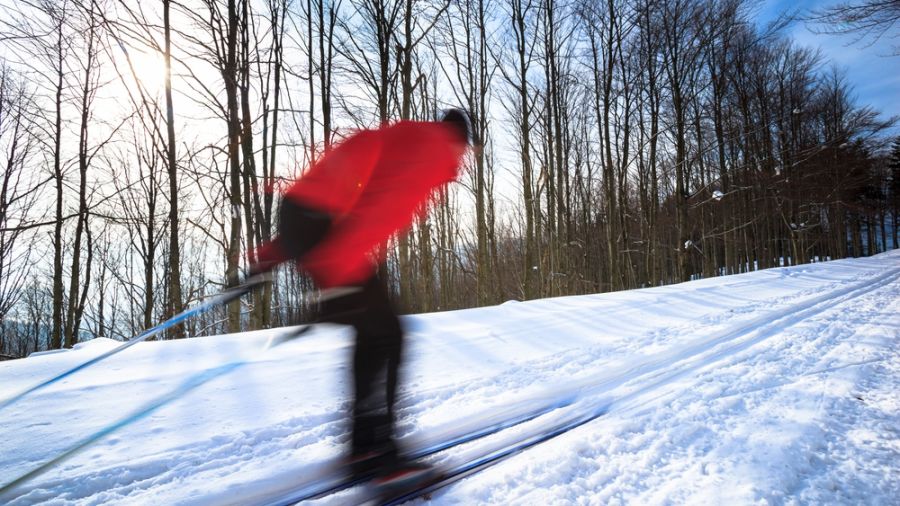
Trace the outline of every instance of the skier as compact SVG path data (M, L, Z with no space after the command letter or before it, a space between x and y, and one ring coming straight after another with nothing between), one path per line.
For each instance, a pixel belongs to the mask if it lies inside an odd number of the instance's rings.
M320 289L350 289L348 294L322 302L320 320L353 326L356 332L353 360L354 399L352 406L352 438L348 465L354 476L375 476L376 486L392 487L427 479L431 472L427 466L404 460L394 438L394 408L403 344L403 330L388 295L388 290L369 257L393 234L408 228L436 189L456 178L471 136L468 113L459 109L451 109L437 122L402 121L377 129L360 131L332 148L286 191L281 204L277 237L259 249L257 263L250 268L246 283L251 284L265 278L265 273L284 261L293 260L310 275Z

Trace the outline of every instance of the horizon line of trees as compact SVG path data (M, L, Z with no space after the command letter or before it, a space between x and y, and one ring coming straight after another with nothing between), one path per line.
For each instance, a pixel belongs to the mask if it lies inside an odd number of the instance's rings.
M445 106L469 109L479 148L470 152L460 181L436 195L430 212L387 244L387 275L400 309L412 313L482 306L501 302L654 286L778 266L873 254L897 247L900 200L900 139L887 136L896 121L856 102L845 76L815 50L799 46L782 34L784 24L758 28L751 20L752 1L739 0L188 0L30 0L0 9L0 355L17 357L39 350L69 347L92 336L126 340L241 278L259 245L272 237L279 190L351 131L399 120L434 120ZM178 338L296 324L314 311L315 289L303 274L285 266L266 290L194 319L163 337Z

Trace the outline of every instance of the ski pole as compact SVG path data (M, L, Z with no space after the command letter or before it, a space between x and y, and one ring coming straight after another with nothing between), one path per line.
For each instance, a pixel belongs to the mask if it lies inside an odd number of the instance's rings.
M114 348L98 356L88 360L0 402L0 411L17 402L23 398L35 392L60 381L78 372L96 364L176 325L194 316L213 308L232 301L249 292L267 278L255 279L251 278L243 284L225 290L192 308L184 311ZM318 301L322 302L354 293L361 290L357 287L338 287L318 291Z
M51 459L6 484L0 484L0 503L4 503L13 489L55 467L100 440L113 433L146 417L159 409L176 401L201 386L223 376L252 363L250 357L241 360L227 363L217 367L199 372L187 378L173 389L145 403L126 416L98 430L77 442ZM265 353L270 349L302 335L310 330L311 326L307 325L298 329L292 329L285 334L282 339L267 342L259 353Z
M184 311L161 323L156 326L146 330L141 334L106 352L71 368L57 375L8 398L0 402L0 411L17 402L28 395L60 381L76 373L125 350L130 347L162 332L182 322L191 317L206 311L214 307L227 303L240 297L249 291L254 285L240 285L223 291L192 308Z
M149 415L159 408L168 404L200 386L214 379L224 375L246 364L248 362L232 362L201 373L187 379L177 388L154 399L123 418L99 430L78 442L52 459L8 483L0 486L0 500L6 500L13 489L54 467L106 436Z

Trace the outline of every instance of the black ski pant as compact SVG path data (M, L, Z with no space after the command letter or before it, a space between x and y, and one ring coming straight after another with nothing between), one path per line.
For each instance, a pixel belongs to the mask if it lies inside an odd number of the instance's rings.
M320 321L353 326L356 334L353 355L354 398L352 410L352 451L354 455L374 451L383 452L392 460L396 458L397 451L393 440L394 410L403 344L403 331L395 310L390 302L387 287L374 273L356 292L322 303ZM331 224L330 215L302 206L285 197L282 202L279 220L279 232L284 249L294 259L300 258L328 235Z

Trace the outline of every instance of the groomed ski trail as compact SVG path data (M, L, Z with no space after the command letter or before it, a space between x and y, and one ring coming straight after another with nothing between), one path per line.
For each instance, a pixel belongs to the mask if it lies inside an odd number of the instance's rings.
M532 502L663 502L668 498L705 501L784 501L786 489L790 496L822 500L835 485L855 485L876 503L897 487L896 444L870 450L883 457L858 472L887 475L880 483L856 479L846 467L859 455L859 447L839 437L842 427L865 442L873 438L856 425L875 418L888 433L896 426L896 408L898 371L896 350L900 292L897 252L871 258L785 268L654 289L593 296L563 298L411 318L411 391L401 412L401 429L407 434L434 427L451 413L475 413L510 394L524 398L551 385L560 391L580 390L612 402L608 415L434 494L436 504ZM346 437L338 401L284 417L259 427L239 431L219 429L215 437L149 451L115 463L75 464L66 472L39 482L31 492L11 504L28 504L55 497L57 504L139 504L157 500L170 504L240 503L246 494L298 475L332 454ZM428 383L428 363L455 343L466 349L487 351L475 368ZM547 346L546 353L522 353L523 360L497 358L510 346L532 347L555 332L571 338L567 346ZM785 405L802 416L797 433L768 435L780 444L768 444L755 434L784 421ZM632 313L665 315L630 335L621 319ZM847 394L839 397L823 390L812 407L794 388L819 389L823 384ZM157 424L134 431L135 440L169 430ZM196 484L224 480L229 484L214 491ZM300 362L308 358L298 344L289 360ZM319 342L335 338L335 331L318 331ZM327 348L332 352L346 348L346 334L341 344ZM839 416L822 417L840 406ZM749 452L742 446L750 442L757 444ZM493 309L496 319L482 318ZM124 434L113 446L129 441ZM758 287L766 296L751 294ZM785 283L773 289L768 282Z
M586 400L572 410L581 409L582 413L574 413L561 421L543 422L545 437L539 428L532 429L527 435L497 434L498 442L481 444L484 448L475 448L457 455L449 454L443 459L434 459L434 463L445 468L465 470L450 478L403 497L415 498L425 494L440 503L444 489L474 474L490 468L519 453L540 451L534 446L552 444L553 440L569 432L588 429L581 426L589 424L602 425L607 420L598 420L613 412L621 416L649 409L656 399L681 393L668 391L664 388L683 379L689 380L692 372L719 368L721 363L732 361L744 351L768 339L792 331L791 327L806 323L823 313L831 311L841 312L851 310L857 298L871 297L881 289L892 284L897 285L900 278L900 269L895 269L875 278L855 283L773 310L707 338L701 340L675 354L662 354L627 370L604 374L605 379L593 384L581 382L582 391L588 398L592 392L595 398L593 404ZM354 495L339 494L321 504L338 504L353 501ZM395 499L385 504L400 504L404 501ZM861 365L878 361L872 360L849 365ZM615 395L619 390L628 391L623 395ZM809 373L820 374L828 370Z
M429 485L417 493L405 494L412 497L433 493L484 469L489 468L510 457L544 443L602 417L613 410L621 412L633 411L652 403L655 395L664 395L656 391L662 387L697 370L710 368L749 348L785 331L841 304L870 294L900 279L900 269L895 269L877 277L837 288L829 292L791 302L787 306L756 316L749 321L735 324L715 335L702 338L676 353L662 353L624 371L607 372L599 379L568 385L565 395L580 393L587 398L594 397L594 403L585 400L559 420L535 422L530 430L511 430L483 440L496 439L500 441L481 445L488 448L476 448L457 456L451 449L445 459L433 459L440 467L461 468L465 470L436 485ZM366 497L358 493L337 493L333 498L325 498L324 503L352 503L356 497ZM614 398L612 393L621 389L629 392ZM398 504L403 502L395 499L386 504Z
M897 461L900 456L900 374L900 284L896 269L870 282L865 281L792 305L794 310L773 310L784 317L740 334L737 327L722 336L739 334L743 339L730 339L722 348L696 354L679 353L679 360L645 374L635 373L631 380L606 392L613 398L603 418L586 424L466 480L433 495L433 504L467 504L475 500L482 504L569 504L578 503L681 504L820 503L892 505L900 485ZM804 393L814 391L812 400Z

